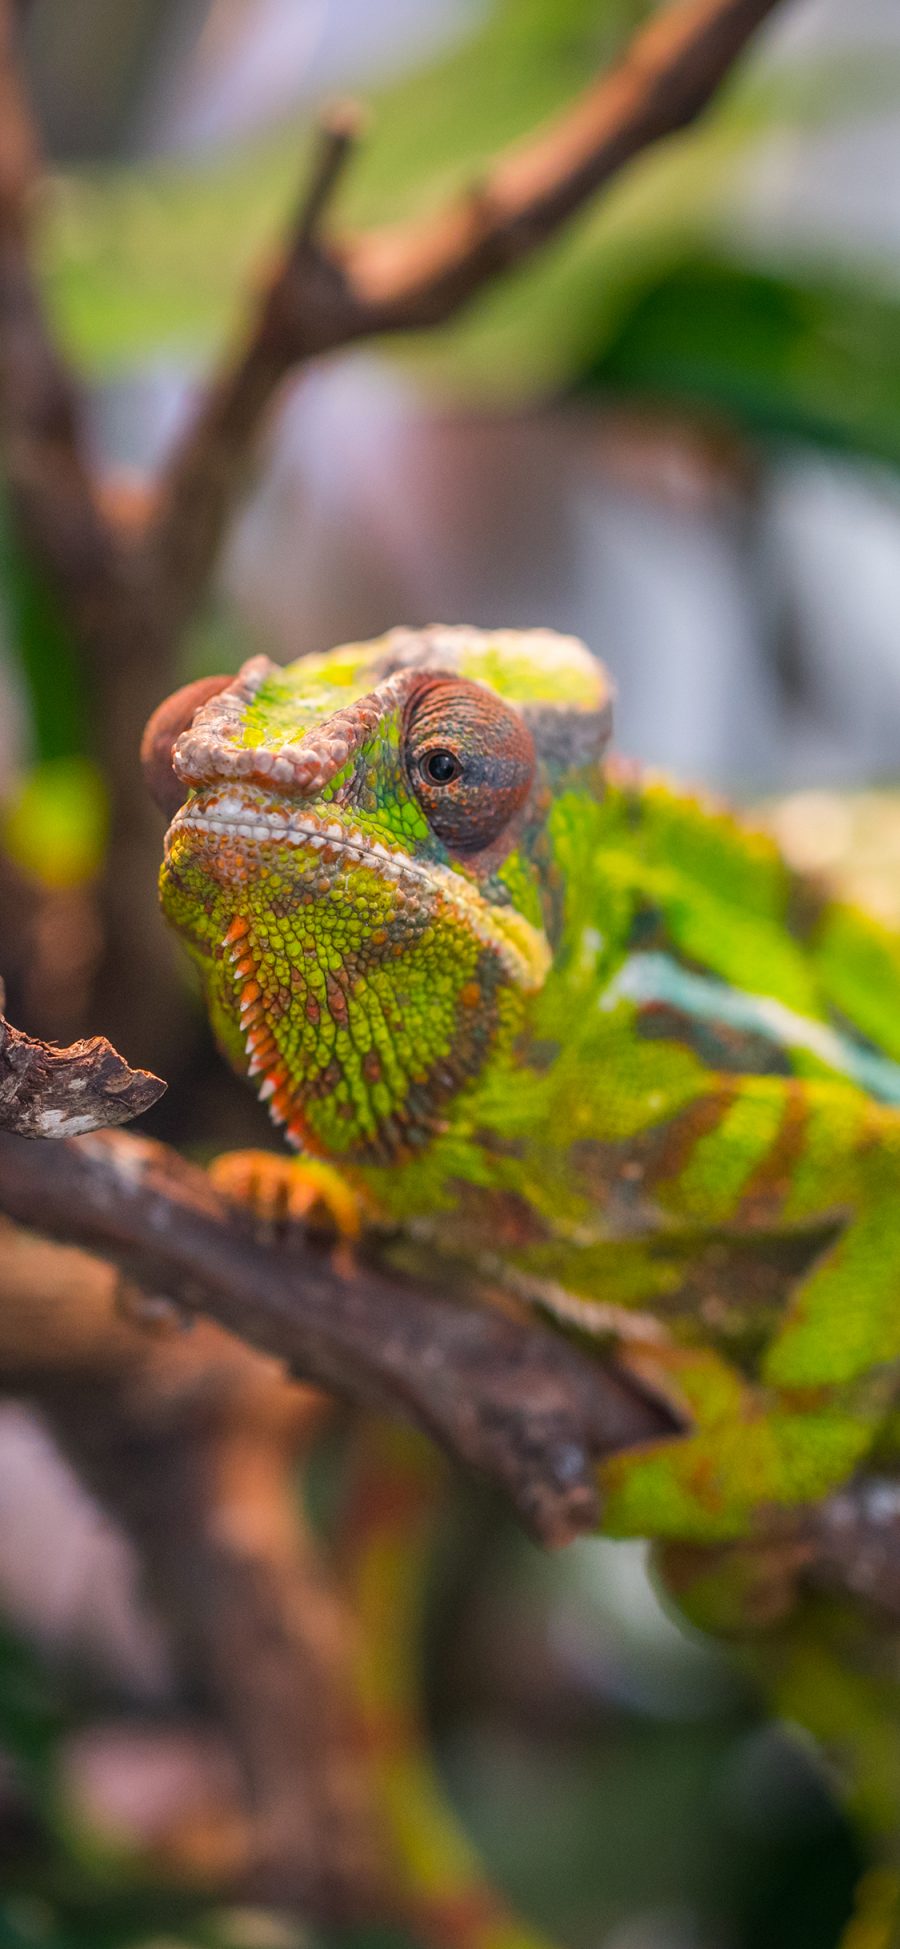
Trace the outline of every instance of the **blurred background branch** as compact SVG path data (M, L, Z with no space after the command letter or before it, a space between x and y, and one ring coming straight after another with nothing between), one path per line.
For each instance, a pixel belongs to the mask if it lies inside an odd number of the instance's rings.
M176 1823L169 1837L167 1871L194 1884L199 1894L265 1901L328 1918L370 1911L378 1890L374 1841L348 1681L353 1626L309 1534L292 1490L294 1471L322 1420L325 1403L284 1379L281 1370L208 1325L186 1335L172 1306L128 1311L113 1271L88 1258L8 1228L4 1239L0 1387L36 1406L79 1476L134 1542L147 1596L165 1626L183 1706L209 1719L238 1765L238 1790L197 1821Z
M638 36L623 62L567 111L555 126L493 165L465 195L416 223L379 234L330 240L324 233L321 165L312 170L317 221L309 226L309 197L302 198L295 225L246 341L212 387L208 400L164 469L155 535L165 581L183 592L174 613L183 627L205 586L229 515L246 474L255 434L279 384L298 364L364 338L438 327L545 243L643 148L691 122L707 104L749 37L772 10L777 0L683 0ZM320 132L321 152L344 167L352 139L346 124L338 138L326 122ZM328 168L326 201L334 191L337 171Z

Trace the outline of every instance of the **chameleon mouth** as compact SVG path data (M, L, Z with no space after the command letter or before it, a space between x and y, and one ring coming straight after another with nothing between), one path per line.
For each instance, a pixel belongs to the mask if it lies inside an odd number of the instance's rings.
M396 878L406 874L420 883L428 883L431 875L407 854L367 837L363 832L311 812L299 817L293 807L283 813L257 807L232 792L203 796L203 801L188 801L175 816L166 835L166 851L176 832L185 831L243 840L259 846L274 842L325 854L325 861L340 854L370 865L377 860L379 869Z
M285 805L284 810L254 805L253 800L228 789L206 792L182 806L166 832L166 858L178 833L241 841L253 848L276 844L311 853L324 868L343 860L362 865L430 900L440 895L485 948L497 955L508 979L525 992L533 992L543 984L551 958L546 936L512 908L507 912L489 907L476 886L440 861L422 865L400 849L392 849L358 830L305 809L300 816L295 805Z

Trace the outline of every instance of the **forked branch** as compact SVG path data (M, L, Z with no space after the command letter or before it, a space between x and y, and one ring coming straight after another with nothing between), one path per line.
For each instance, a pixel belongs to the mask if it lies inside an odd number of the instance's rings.
M172 599L173 616L186 620L208 578L230 513L241 490L260 424L282 380L309 360L365 338L436 327L448 321L496 279L537 251L641 150L691 123L706 106L754 31L774 9L778 0L677 0L635 37L619 66L603 76L552 125L498 160L479 186L415 223L356 237L323 236L324 217L357 132L346 110L323 124L310 183L274 274L235 352L227 359L162 476L157 514L149 538Z

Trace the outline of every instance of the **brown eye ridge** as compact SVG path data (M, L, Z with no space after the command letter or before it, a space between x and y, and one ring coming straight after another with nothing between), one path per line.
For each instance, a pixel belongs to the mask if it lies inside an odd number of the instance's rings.
M532 737L518 712L481 686L466 679L438 678L424 686L412 700L406 727L406 757L411 783L433 832L452 850L471 853L482 850L497 838L524 803L534 780L535 755Z

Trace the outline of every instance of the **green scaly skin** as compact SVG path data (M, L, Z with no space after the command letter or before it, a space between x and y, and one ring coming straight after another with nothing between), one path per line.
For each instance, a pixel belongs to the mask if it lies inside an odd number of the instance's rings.
M708 1596L724 1561L733 1595L776 1510L793 1511L843 1485L878 1443L880 1466L891 1453L900 1322L900 940L792 876L771 840L721 808L605 760L610 698L606 674L581 645L548 632L404 631L279 669L260 658L199 712L174 749L186 801L167 834L162 906L196 959L213 1025L228 1059L255 1083L294 1147L337 1165L376 1216L373 1250L509 1285L579 1329L616 1335L642 1369L690 1410L686 1435L617 1457L602 1468L604 1529L698 1550L704 1566L682 1598L715 1623L725 1600Z

